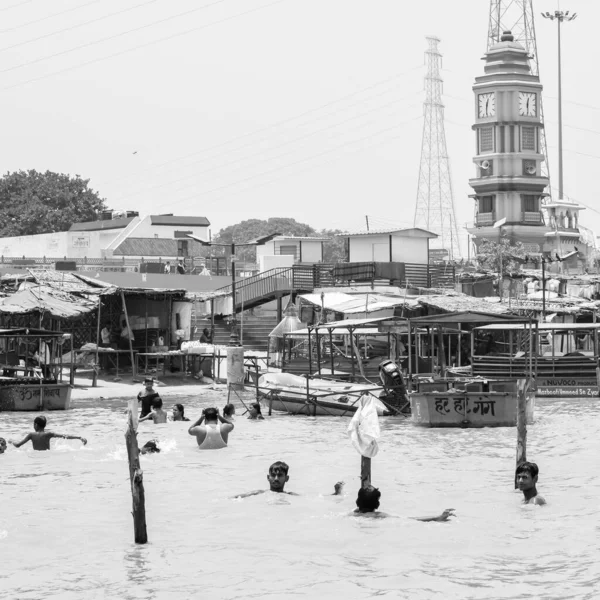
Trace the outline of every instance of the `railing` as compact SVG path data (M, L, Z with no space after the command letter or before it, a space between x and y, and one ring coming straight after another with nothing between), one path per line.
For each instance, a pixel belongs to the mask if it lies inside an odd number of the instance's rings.
M494 211L489 213L478 213L476 216L475 222L477 226L484 225L493 225L496 220L496 216Z
M542 212L531 212L527 211L522 213L522 222L529 224L544 224Z

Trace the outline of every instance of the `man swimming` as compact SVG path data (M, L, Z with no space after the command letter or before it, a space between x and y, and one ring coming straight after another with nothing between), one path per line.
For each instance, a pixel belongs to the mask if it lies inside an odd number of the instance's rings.
M0 454L4 453L6 451L7 445L6 441L4 438L0 438Z
M517 487L522 491L524 496L523 503L528 504L544 505L546 502L544 498L538 494L536 487L538 479L539 468L536 463L525 461L518 466L516 470Z
M375 518L382 518L389 517L392 515L378 511L380 504L381 491L377 488L370 485L366 487L361 487L358 492L356 503L357 507L353 513L357 516L367 516ZM439 522L446 521L449 517L454 516L454 509L447 509L440 515L425 517L409 517L409 518L425 522L435 521Z
M16 442L9 440L14 446L18 448L31 440L34 450L50 450L50 441L52 438L75 439L80 439L85 446L87 444L87 440L83 437L44 431L48 420L43 416L39 416L34 419L34 432L27 434L23 440L19 442Z
M158 398L154 401L153 411L145 416L140 418L139 422L152 419L155 424L159 424L166 423L168 416L166 412L162 408L163 404L162 399Z
M200 449L220 449L227 446L229 433L234 429L234 425L221 417L217 408L210 407L203 410L201 418L199 419L189 428L188 433L196 436L198 445Z
M267 476L267 479L269 483L269 490L258 490L234 496L233 498L243 498L261 494L270 491L276 493L281 493L298 496L296 492L285 491L285 485L289 480L289 467L284 461L277 461L270 466ZM334 487L334 495L341 495L343 491L344 482L337 482Z

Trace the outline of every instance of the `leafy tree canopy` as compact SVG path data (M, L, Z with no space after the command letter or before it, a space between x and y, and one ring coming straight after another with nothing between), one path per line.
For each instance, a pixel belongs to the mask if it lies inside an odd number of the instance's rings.
M220 230L213 240L217 243L229 244L234 242L239 244L274 233L285 235L303 237L327 237L332 239L324 244L324 262L331 263L345 261L345 254L344 237L338 237L344 233L339 230L324 229L319 231L307 224L297 222L295 219L274 217L266 220L250 219ZM236 256L241 260L248 261L256 261L255 246L241 246L236 252Z
M502 238L499 243L484 239L478 249L478 259L481 266L497 273L502 272L503 275L508 275L520 271L522 265L525 261L523 260L526 255L525 248L521 242L512 243L510 239L506 238Z
M89 180L49 171L41 173L34 170L6 173L0 180L0 235L5 237L67 231L73 223L97 220L98 212L105 210L105 202L97 193L88 187Z

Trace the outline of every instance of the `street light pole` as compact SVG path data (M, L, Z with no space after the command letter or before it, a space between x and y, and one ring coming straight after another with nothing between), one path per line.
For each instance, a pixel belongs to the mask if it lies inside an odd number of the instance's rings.
M541 14L545 18L557 21L558 41L558 143L559 195L559 200L563 200L563 152L562 129L562 80L561 57L561 24L565 21L573 21L577 16L576 12L570 15L568 10L565 12L557 10L552 14L548 12Z

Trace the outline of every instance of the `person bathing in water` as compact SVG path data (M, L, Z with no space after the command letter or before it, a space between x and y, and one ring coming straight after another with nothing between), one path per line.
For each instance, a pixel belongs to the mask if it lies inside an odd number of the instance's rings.
M356 503L357 507L353 514L357 516L367 516L377 518L391 517L391 515L378 511L380 504L379 500L381 496L379 489L369 485L370 486L360 488L358 492ZM446 509L441 515L426 517L409 517L413 519L426 522L433 521L446 521L449 517L454 516L454 509Z
M39 416L34 419L34 431L28 434L19 442L10 441L14 446L18 448L31 440L34 450L50 450L50 441L52 438L75 439L80 439L85 446L88 442L84 437L45 431L47 421L44 416Z
M298 496L296 492L285 491L285 485L289 480L289 467L284 461L277 461L270 466L267 476L267 479L269 483L269 490L258 490L234 496L233 498L243 498L261 494L270 491L276 493L281 493ZM341 495L343 491L344 482L337 482L334 487L334 495Z
M179 403L172 406L172 416L169 418L173 421L189 421L190 419L184 416L184 406Z
M0 437L0 454L4 453L5 452L7 448L7 444L5 439Z
M154 402L153 411L145 416L139 419L139 423L140 422L151 419L153 420L154 424L159 424L166 423L168 416L166 412L162 408L163 404L162 399L159 398Z
M141 405L140 419L148 415L155 404L156 400L161 398L159 395L153 388L154 381L152 377L146 377L144 380L144 390L138 393L137 398Z
M250 406L248 419L257 420L264 420L264 416L262 415L261 408L260 404L257 401L256 403L252 403Z
M234 419L235 411L235 406L231 403L226 405L223 409L223 418L230 423L232 423Z
M522 463L517 467L516 472L517 486L524 496L523 503L528 504L542 505L546 504L546 500L537 492L536 486L538 479L539 468L536 463L526 461Z
M196 436L197 442L200 449L219 449L227 446L229 433L234 429L234 425L223 418L219 413L218 409L210 407L203 410L201 418L196 421L188 430L188 434Z

